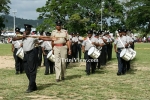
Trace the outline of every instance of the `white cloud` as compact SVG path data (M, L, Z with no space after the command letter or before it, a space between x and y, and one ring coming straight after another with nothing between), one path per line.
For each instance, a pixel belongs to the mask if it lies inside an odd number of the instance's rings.
M11 4L9 5L11 9L10 10L10 15L13 16L13 10L14 12L16 9L17 13L15 14L16 16L17 17L25 19L31 19L36 20L39 14L39 13L36 12L36 9L41 7L45 5L46 1L47 0L10 0L11 2Z

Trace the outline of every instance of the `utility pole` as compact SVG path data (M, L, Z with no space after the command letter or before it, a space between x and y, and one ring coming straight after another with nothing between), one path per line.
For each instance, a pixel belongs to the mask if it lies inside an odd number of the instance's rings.
M18 12L15 10L12 11L14 15L14 34L15 32L15 14Z
M102 32L103 23L102 19L103 21L103 2L104 4L103 0L101 0L101 30Z

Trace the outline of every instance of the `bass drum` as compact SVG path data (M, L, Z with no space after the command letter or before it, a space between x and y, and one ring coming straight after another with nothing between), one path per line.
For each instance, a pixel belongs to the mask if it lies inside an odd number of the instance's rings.
M132 55L131 60L133 60L134 59L136 55L136 50L135 52L132 48L128 48L128 50L131 54Z
M94 59L96 59L100 56L101 52L102 51L100 51L96 48L95 47L91 47L88 51L88 55Z
M16 54L16 56L17 56L22 59L24 58L24 54L22 46L20 49L19 48Z
M52 53L52 49L48 54L47 57L50 61L55 62L55 57Z
M131 60L132 56L128 49L123 49L120 54L120 57L126 61L127 61Z

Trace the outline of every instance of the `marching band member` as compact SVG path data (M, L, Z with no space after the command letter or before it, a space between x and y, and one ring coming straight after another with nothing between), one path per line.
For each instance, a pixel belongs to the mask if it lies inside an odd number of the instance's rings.
M76 55L77 53L77 58L81 59L81 51L82 45L81 45L83 41L83 37L80 36L78 32L77 34L78 42L77 47L77 51Z
M68 59L66 63L66 69L70 63L70 61L69 60L72 60L72 55L68 54L69 51L69 49L67 49L67 58ZM69 41L70 41L71 48L72 47L72 33L69 35ZM71 49L72 49L72 48Z
M42 47L41 46L43 42L43 40L38 40L39 44L38 45L38 66L41 66L42 60ZM41 31L40 34L40 36L43 36L44 35L44 31ZM44 57L43 56L43 58L44 58ZM43 65L44 65L44 64L43 63Z
M109 61L110 57L110 44L109 35L108 37L109 33L110 32L106 31L103 37L107 42L106 43L106 63L108 59Z
M119 32L118 36L115 40L114 45L114 49L116 53L118 62L118 70L117 74L118 76L121 75L125 74L126 70L125 66L124 68L125 60L120 57L120 52L121 54L122 48L123 50L125 45L125 47L129 47L127 46L129 45L127 39L123 34L124 30L120 29L117 31Z
M23 61L25 69L25 72L29 80L28 90L27 88L26 92L28 93L32 92L36 90L37 90L37 86L35 81L36 79L36 75L37 69L35 68L37 68L35 56L36 55L33 49L34 49L35 40L36 42L37 40L38 39L29 37L24 39L23 40L23 45L24 57ZM29 35L31 31L31 27L33 26L26 24L25 25L25 34L28 35ZM18 38L14 39L17 40ZM22 37L23 38L19 38L20 39L24 38Z
M73 62L75 62L76 57L77 59L77 53L76 55L77 51L78 39L75 35L75 33L73 33L72 42L72 54Z
M39 41L38 39L35 43L34 49L33 49L35 53L35 58L37 62L36 65L38 69L38 64L39 64L38 60L40 60L38 58L39 54L38 56L39 48ZM38 36L37 33L37 31L32 31L30 35L34 36Z
M132 39L132 45L130 46L134 51L134 47L135 37L133 34L133 32L132 34L130 29L128 32L128 34Z
M45 75L49 75L49 71L51 75L52 73L53 75L54 69L54 63L50 61L47 57L47 56L50 50L51 52L52 48L52 42L50 41L44 41L41 46L42 48L43 53L44 57L45 67ZM50 36L51 33L47 32L46 35L46 36Z
M37 53L35 49L34 51L34 47L37 42L38 39L44 39L41 37L37 38L37 36L26 36L31 34L31 29L32 25L24 24L25 28L25 31L23 36L18 37L14 37L13 40L14 41L23 39L23 45L24 57L23 62L26 75L29 81L28 90L27 88L26 93L29 93L37 90L36 80L37 68L36 53ZM58 40L55 38L47 38L47 40Z
M17 40L19 41L12 41L12 50L15 61L15 64L16 74L19 74L20 71L20 74L23 73L24 70L23 63L22 59L17 56L16 55L16 54L20 47L22 47L22 40ZM20 32L20 28L17 27L15 28L16 36L20 36L21 35Z
M101 51L101 65L105 66L106 65L107 57L106 59L107 55L107 37L103 35L105 35L105 33L106 32L102 31L101 32L100 38L103 40L104 44L103 47Z
M84 59L86 59L86 71L87 75L90 75L91 72L90 71L91 69L92 73L95 73L96 66L96 62L93 62L90 60L94 58L91 58L88 54L88 49L89 51L90 47L95 46L97 46L98 41L99 40L94 37L92 37L93 33L93 32L94 31L90 30L86 33L88 34L87 38L83 41L82 46L82 50L84 54Z
M110 36L110 50L111 48L110 52L111 50L110 55L110 61L112 59L112 55L113 45L114 39L113 34L108 36Z
M102 49L104 44L103 40L100 38L100 31L98 31L97 35L96 33L96 37L98 40L98 44L97 49L101 52ZM102 58L101 54L102 56L102 52L98 58L98 63L97 68L100 69L101 63L101 56Z
M110 36L110 32L107 32L106 35L107 39L108 38L107 42L108 40L107 44L107 48L108 60L111 60L112 58L112 44L114 41L114 40L113 36Z
M125 30L124 29L123 34L127 39L129 43L129 46L127 47L131 47L133 44L134 40L128 35L127 36L127 32L129 31ZM126 67L126 71L130 70L130 59L129 61L125 61L124 67L125 66Z

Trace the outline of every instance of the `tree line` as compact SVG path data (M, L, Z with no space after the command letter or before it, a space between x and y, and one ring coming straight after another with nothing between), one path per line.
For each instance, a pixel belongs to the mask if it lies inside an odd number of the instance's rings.
M148 34L150 31L150 1L148 0L47 0L44 6L40 8L37 8L36 11L40 13L38 19L42 19L42 23L37 26L37 30L49 30L49 31L53 30L55 25L55 21L59 19L63 21L63 27L67 29L70 32L78 32L82 34L84 34L88 29L103 30L108 30L111 32L113 32L119 28L125 28L133 31L134 32L139 32L143 34L144 35ZM5 3L7 10L5 11L1 10L1 9L5 9L0 7L0 10L1 13L9 14L9 8L8 4L11 3L10 0L1 0L0 6ZM0 18L0 27L3 27L1 23L2 20L2 22L4 21Z

